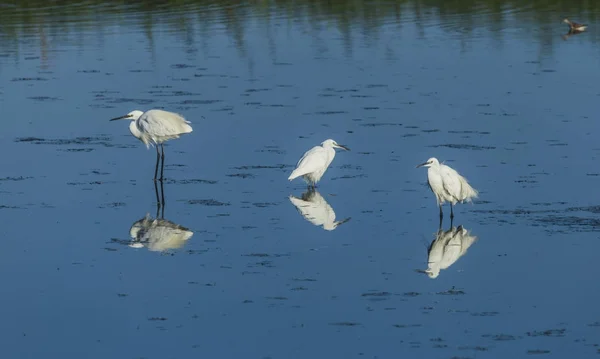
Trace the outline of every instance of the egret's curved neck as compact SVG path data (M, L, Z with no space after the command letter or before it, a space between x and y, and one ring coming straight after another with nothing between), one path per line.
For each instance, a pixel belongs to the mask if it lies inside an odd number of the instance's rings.
M142 135L138 128L137 127L135 119L134 121L131 121L129 127L130 131L135 138L141 139Z

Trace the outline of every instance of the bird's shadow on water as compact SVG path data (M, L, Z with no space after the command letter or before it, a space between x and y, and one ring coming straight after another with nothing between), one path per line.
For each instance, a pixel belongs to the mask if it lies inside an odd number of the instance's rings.
M431 243L428 248L427 254L428 258L428 268L425 270L417 270L417 272L427 274L430 278L434 279L438 277L441 270L447 269L459 260L478 239L478 237L474 236L462 225L455 227L452 220L449 229L444 231L442 228L442 220L440 219L438 230L435 235L435 239Z
M154 181L155 193L157 206L155 218L152 218L148 212L143 218L136 221L132 224L129 231L131 240L112 239L112 242L125 245L131 248L146 248L150 251L155 252L163 252L174 249L178 249L184 246L194 233L189 229L171 221L164 219L165 206L164 183L161 181Z
M298 211L307 221L316 226L320 226L325 230L330 231L334 230L339 226L349 221L351 218L349 217L340 221L336 221L336 215L333 209L321 194L313 187L309 187L301 196L300 198L290 195L289 198L290 202L295 206Z

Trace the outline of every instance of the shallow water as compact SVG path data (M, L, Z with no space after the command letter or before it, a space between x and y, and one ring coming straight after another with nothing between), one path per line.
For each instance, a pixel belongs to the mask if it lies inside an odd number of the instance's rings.
M476 6L438 1L338 2L331 6L280 1L239 6L226 2L141 3L129 6L91 1L50 7L32 2L29 8L0 3L0 105L2 109L0 196L3 242L0 258L2 358L185 358L201 356L215 358L415 358L596 357L600 352L600 316L595 253L600 249L600 207L594 190L600 180L597 112L599 73L596 24L600 8L577 9L565 1L527 7L513 2L489 2ZM429 247L439 252L438 210L426 184L426 170L414 167L433 155L459 170L480 192L479 201L456 207L452 244L438 277L433 279L418 270L427 269ZM107 121L132 110L158 107L180 112L193 123L194 132L166 145L164 221L158 221L153 175L155 154L130 135L126 122ZM307 194L302 182L285 180L304 151L328 138L350 146L351 152L339 152L315 194ZM559 22L566 14L591 25L588 32L564 39L565 25ZM330 216L320 223L304 208ZM451 228L448 207L440 238ZM295 199L312 201L312 206L296 209Z

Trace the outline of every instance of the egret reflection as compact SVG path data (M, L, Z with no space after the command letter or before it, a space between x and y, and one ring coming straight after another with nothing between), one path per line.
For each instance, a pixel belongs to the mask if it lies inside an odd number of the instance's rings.
M154 182L157 201L157 211L155 219L148 214L143 218L133 223L130 229L130 234L131 240L126 243L129 247L136 248L142 248L144 247L153 252L163 252L172 249L182 248L193 235L193 232L187 228L168 220L164 219L165 202L164 197L164 186L163 182L159 182L161 195L159 198L157 182Z
M340 225L350 220L350 217L340 221L336 221L336 215L333 209L321 195L320 193L313 188L309 188L300 198L290 195L289 198L291 202L305 219L316 226L322 226L325 230L330 231L334 230Z
M469 247L477 240L476 236L471 235L470 231L466 229L461 225L457 227L451 226L451 228L445 231L440 227L433 242L430 245L428 251L428 269L419 272L425 273L431 278L437 278L441 270L445 270L451 266L461 257L466 254Z

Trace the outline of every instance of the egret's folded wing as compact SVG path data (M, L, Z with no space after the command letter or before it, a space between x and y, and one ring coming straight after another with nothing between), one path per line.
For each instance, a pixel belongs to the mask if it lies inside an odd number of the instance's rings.
M460 197L462 190L462 184L460 179L460 175L453 169L444 165L440 165L440 173L442 177L442 181L444 189L448 195L457 200L457 201L461 201Z
M323 168L327 165L327 161L328 155L325 149L320 146L316 146L310 150L305 153L303 157L299 161L296 170L293 172L298 176L299 176L316 171Z
M193 131L188 121L186 121L184 117L178 114L161 110L149 110L140 116L136 123L140 131L147 133L152 136L173 136Z

